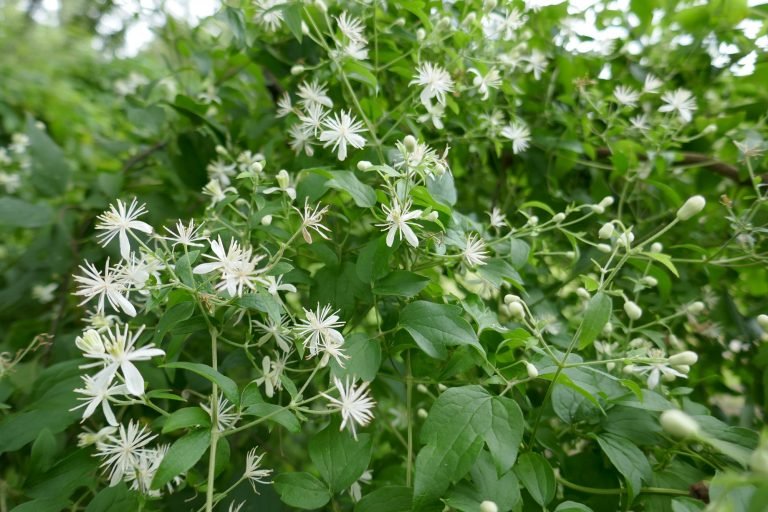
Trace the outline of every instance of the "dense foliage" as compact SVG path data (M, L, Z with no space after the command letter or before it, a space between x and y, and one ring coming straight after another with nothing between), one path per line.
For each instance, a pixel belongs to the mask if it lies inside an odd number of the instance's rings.
M590 7L535 0L379 0L355 1L233 0L194 27L165 15L152 44L133 59L117 58L125 33L94 35L114 3L60 12L56 25L35 22L39 2L0 4L0 190L0 335L0 511L269 510L311 509L372 511L762 511L768 501L768 433L762 431L768 397L768 268L765 115L768 110L767 9L741 0L597 1Z

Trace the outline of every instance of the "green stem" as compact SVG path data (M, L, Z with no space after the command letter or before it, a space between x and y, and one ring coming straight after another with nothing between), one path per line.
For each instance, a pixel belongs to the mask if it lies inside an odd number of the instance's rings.
M206 512L212 512L214 504L214 487L217 443L219 438L218 421L218 388L216 383L212 383L211 413L211 441L209 451L209 462L207 479L206 500ZM212 326L209 331L211 336L212 366L214 370L217 370L217 332Z
M590 494L605 495L620 495L628 493L627 489L615 488L596 488L584 486L571 482L558 475L557 479L559 483L568 488L578 491ZM689 492L685 490L667 488L651 487L644 487L640 489L640 494L652 494L678 496L689 496Z

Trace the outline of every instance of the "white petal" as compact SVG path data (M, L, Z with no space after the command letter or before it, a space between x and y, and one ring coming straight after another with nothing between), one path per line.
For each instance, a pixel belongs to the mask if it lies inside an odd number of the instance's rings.
M389 229L386 239L386 244L388 247L392 247L394 240L395 235L397 231L397 227L398 226L394 225Z
M402 227L402 232L406 239L409 244L414 247L418 247L418 239L412 229L405 223Z
M102 410L107 421L111 426L118 426L118 423L108 401L104 400L102 403Z
M204 274L209 273L216 270L222 266L222 264L218 262L213 262L211 263L204 263L196 266L193 270L193 274Z
M136 396L142 396L144 393L144 379L136 367L129 361L124 361L121 365L121 369L124 377L126 386L129 393Z
M130 228L139 230L150 235L153 231L153 227L148 224L144 222L140 221L132 221L128 223L128 227Z
M126 261L130 260L130 243L127 234L126 230L121 229L119 233L119 240L121 257Z

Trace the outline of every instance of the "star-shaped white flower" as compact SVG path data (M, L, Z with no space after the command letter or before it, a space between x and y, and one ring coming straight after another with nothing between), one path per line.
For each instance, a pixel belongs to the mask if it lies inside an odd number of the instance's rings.
M149 224L135 219L147 212L145 205L138 205L135 197L128 206L120 200L117 200L117 207L110 205L110 209L97 217L99 222L96 227L96 229L104 232L97 235L97 240L104 247L117 236L119 237L120 252L123 259L128 260L130 256L130 243L128 235L134 229L149 234L153 233L153 228Z
M410 211L411 201L407 201L401 206L397 198L393 198L390 208L383 204L382 209L387 215L387 223L377 225L387 232L386 243L389 248L394 244L395 235L398 234L400 239L404 237L409 244L413 247L418 247L418 239L409 223L423 215L421 210L416 210Z
M359 150L364 147L366 143L366 139L358 133L366 131L361 122L355 119L353 115L347 111L343 111L339 114L334 114L332 118L326 118L322 124L326 129L322 131L318 137L320 141L325 143L324 148L332 145L335 152L338 148L338 159L342 161L346 159L347 153L347 144Z

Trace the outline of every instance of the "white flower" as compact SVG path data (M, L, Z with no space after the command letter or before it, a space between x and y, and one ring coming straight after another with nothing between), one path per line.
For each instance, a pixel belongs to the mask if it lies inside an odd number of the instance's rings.
M79 284L79 289L73 294L86 297L79 305L83 304L98 296L96 312L100 314L104 314L104 303L106 298L113 309L122 311L129 316L136 316L136 311L133 305L128 301L126 285L121 276L119 266L110 270L109 259L107 259L103 276L93 264L85 261L85 267L79 266L85 275L81 276L74 276L75 281Z
M282 275L276 276L270 276L272 275L263 277L263 284L267 286L267 290L271 295L275 296L279 296L279 291L283 291L295 293L297 291L296 287L288 283L282 284Z
M293 108L290 95L286 90L277 102L277 107L276 118L285 117L293 112Z
M303 212L294 206L294 208L299 214L302 221L301 230L303 238L308 244L312 244L312 238L309 229L313 230L323 238L327 240L329 238L323 231L331 232L329 231L331 230L322 224L323 217L328 210L328 206L326 206L321 209L319 203L313 210L308 204L308 198L306 198Z
M336 17L337 24L339 29L344 35L347 38L352 41L359 43L365 43L367 42L363 34L365 26L359 19L348 15L345 10L340 16Z
M109 435L104 441L97 443L97 455L103 459L101 466L107 470L110 481L110 486L116 485L138 465L140 455L146 450L145 446L151 442L156 436L135 421L130 421L127 428L121 424L118 431L118 435Z
M298 336L303 337L303 346L309 350L310 357L318 355L323 346L328 345L337 348L344 343L344 339L341 333L336 329L344 326L344 322L339 319L338 312L331 313L331 305L326 305L321 309L318 303L316 311L304 309L306 319L296 324L296 327Z
M153 229L150 225L141 221L135 220L146 212L145 205L138 205L135 197L128 206L120 200L117 200L117 209L114 205L110 205L110 209L98 216L99 222L95 228L104 232L96 236L99 242L104 248L116 236L119 236L120 252L123 259L129 259L130 251L130 245L128 234L131 230L135 229L148 234L152 233Z
M286 323L286 316L281 316L278 320L274 320L270 315L266 324L253 319L253 324L265 333L257 340L257 346L261 346L269 340L269 338L274 338L279 348L285 352L289 352L292 348L291 343L291 333Z
M484 240L480 236L475 233L472 233L467 236L466 244L462 254L462 256L466 264L471 267L485 265L488 258L488 254Z
M228 164L221 160L216 160L216 161L209 163L206 169L210 180L218 180L223 187L228 187L231 183L231 178L235 176L237 172L237 164L233 163Z
M473 85L477 87L483 101L486 101L489 97L490 89L498 88L502 83L502 81L498 71L495 67L492 67L484 77L476 68L471 68L467 71L474 74Z
M289 129L288 133L290 137L290 141L289 144L291 148L297 155L303 151L309 156L311 156L315 153L311 143L311 138L312 134L303 124L294 124Z
M534 49L531 53L527 60L526 71L533 72L535 80L539 80L541 78L541 74L546 70L547 66L547 62L546 55L538 50Z
M261 462L265 454L257 455L257 447L253 447L246 455L246 467L243 475L251 484L255 493L256 491L255 483L267 484L272 483L268 480L264 480L272 474L273 470L269 469L261 469Z
M647 115L645 114L640 114L630 118L630 122L632 126L641 131L645 131L650 128Z
M198 235L201 226L196 226L193 219L190 219L189 223L185 226L181 220L177 221L176 226L176 233L167 227L163 227L171 236L162 238L173 243L172 248L180 244L184 246L193 247L202 247L204 245L196 242L206 239Z
M163 444L151 449L143 450L139 452L137 462L132 471L126 474L125 481L131 483L130 489L140 492L149 496L158 497L161 495L160 490L155 490L151 489L151 484L158 469L169 448L169 444ZM168 490L171 491L173 482L180 483L181 479L177 477L167 484Z
M85 447L104 442L108 437L114 434L117 430L117 428L112 426L107 426L94 433L86 428L85 427L84 432L78 434L78 440L77 447Z
M666 92L662 95L662 99L666 104L658 108L659 112L677 112L681 120L687 123L692 120L692 113L697 110L697 107L695 99L690 91L680 88L673 91Z
M649 73L645 78L643 89L643 92L651 94L655 94L659 92L659 89L663 86L663 82L653 75Z
M284 0L254 0L254 7L258 10L254 19L255 21L269 32L274 32L279 28L284 18L282 6L286 3Z
M284 168L277 173L276 180L279 186L275 187L269 187L262 192L265 194L270 194L278 192L283 192L293 201L296 197L296 191L289 174Z
M445 107L438 103L433 104L429 101L425 106L427 112L418 117L418 121L422 123L430 121L436 129L441 130L445 127L442 120L445 114Z
M353 502L357 502L361 500L362 496L362 491L361 484L370 484L372 480L372 470L366 470L350 487L348 491Z
M341 49L341 54L355 60L362 61L368 59L369 53L366 45L367 44L355 41L351 41L344 45Z
M339 399L332 397L325 393L320 394L330 401L329 408L341 411L342 416L341 431L348 424L354 438L357 439L356 425L365 426L373 419L373 415L371 411L376 404L368 394L368 382L363 382L358 388L348 375L344 384L338 377L334 377L334 384L339 394Z
M118 328L107 330L107 339L102 338L104 352L92 351L83 353L85 357L100 360L106 366L95 377L95 379L104 378L107 382L111 382L118 369L121 370L128 393L137 396L142 396L144 392L144 380L140 372L132 362L137 361L147 361L154 357L166 355L164 351L151 343L139 348L135 348L135 344L146 326L141 326L135 334L129 333L129 326L125 324L123 332Z
M491 212L487 212L490 218L490 226L496 228L500 228L505 227L506 217L501 211L498 207L494 207Z
M109 403L109 397L116 395L124 395L128 394L127 387L121 384L110 386L110 382L103 378L95 378L89 375L84 375L82 378L85 384L84 388L75 389L73 392L86 395L82 398L77 399L85 402L69 410L72 411L85 407L81 421L84 421L93 414L98 406L101 405L104 416L108 423L113 426L117 426L118 423L112 410Z
M326 129L321 132L318 138L321 142L325 142L324 147L332 145L335 152L338 147L338 160L344 161L347 155L347 144L357 149L363 148L366 144L366 139L358 133L366 131L361 122L356 120L352 114L346 111L342 111L341 114L334 114L333 118L327 118L323 121L323 125Z
M640 93L632 88L624 85L620 85L614 88L613 94L615 99L619 104L632 107L635 107L640 97Z
M265 388L265 393L267 397L272 398L276 390L281 390L282 386L281 377L285 368L287 359L289 355L286 351L281 355L275 354L275 358L273 361L267 354L262 361L262 376L256 380L256 384L260 385L264 384Z
M326 95L327 87L325 83L320 84L318 80L313 80L310 84L305 81L299 85L297 95L301 99L298 103L305 107L308 107L314 104L321 105L329 108L333 108L333 102L329 96Z
M377 225L387 232L386 241L387 247L392 247L396 233L401 241L403 236L412 247L418 247L418 239L408 222L418 218L422 215L422 210L416 210L410 211L411 201L407 201L401 206L397 198L393 197L391 207L382 204L382 209L387 215L386 223Z
M6 190L7 194L12 194L21 187L21 177L16 174L11 174L4 172L0 172L0 183Z
M51 303L54 299L54 292L58 287L58 283L50 283L46 285L36 285L32 287L31 294L32 298L33 298L42 304Z
M530 131L528 127L525 123L519 121L515 121L504 127L501 131L502 136L512 141L513 154L518 154L527 150L531 139L530 135Z
M424 87L420 95L420 100L423 105L427 106L432 98L436 98L441 105L445 105L445 94L453 91L454 84L450 74L438 65L434 65L429 62L425 62L417 67L417 75L408 85L416 84Z
M232 429L240 418L240 414L237 410L234 404L232 404L221 394L219 394L216 405L216 425L218 430L221 431ZM213 421L214 413L210 403L206 404L200 404L201 408L208 413Z
M86 312L86 315L84 319L86 326L98 332L104 332L120 320L116 315L106 315L95 310Z
M209 240L210 246L215 256L204 255L204 257L214 260L213 262L199 264L193 270L193 274L206 274L218 270L222 272L230 272L240 260L243 254L238 242L234 238L230 240L230 244L227 251L224 250L224 246L220 236L216 240Z
M301 127L304 131L307 138L311 135L316 137L323 123L329 112L319 103L310 103L299 113L298 117L301 122Z
M220 181L214 179L209 181L203 189L203 194L211 197L212 206L226 199L226 193L228 192L237 193L236 189L232 187L227 187L222 189Z
M266 255L259 255L253 256L251 248L243 249L235 239L230 239L229 249L225 252L220 236L217 241L210 241L211 248L216 256L204 256L214 260L213 262L205 263L196 266L193 270L193 274L205 274L216 271L220 273L220 282L216 284L216 290L221 291L226 290L231 297L242 296L245 287L255 291L257 283L264 283L261 274L265 271L255 267Z
M658 349L649 349L649 358L658 360L644 365L631 365L625 368L626 371L640 375L648 375L646 384L648 388L652 390L657 387L662 376L673 379L674 377L687 378L685 374L677 370L670 367L668 361L664 356L663 352Z

